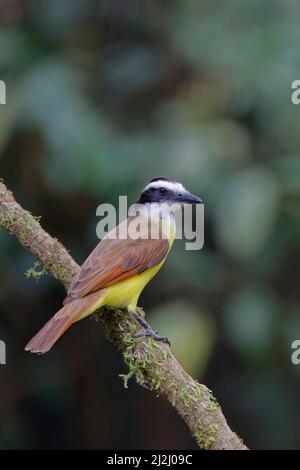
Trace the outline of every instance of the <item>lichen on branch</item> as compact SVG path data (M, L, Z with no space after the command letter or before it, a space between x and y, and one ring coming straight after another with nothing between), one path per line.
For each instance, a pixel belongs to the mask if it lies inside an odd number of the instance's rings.
M108 340L114 342L121 351L129 372L123 376L124 383L127 387L129 378L134 376L139 384L159 395L165 396L170 403L186 423L200 447L208 450L243 450L247 449L239 437L230 429L219 405L210 390L205 385L200 384L187 374L178 362L167 344L154 341L150 338L135 338L135 334L140 328L139 323L123 309L105 307L93 315L102 326ZM0 181L0 224L20 242L22 246L35 256L43 267L40 271L36 271L36 266L30 269L27 274L36 278L46 271L50 273L67 288L73 277L78 272L79 267L61 243L50 235L41 227L39 219L22 208L15 200L12 193L7 189L4 183Z

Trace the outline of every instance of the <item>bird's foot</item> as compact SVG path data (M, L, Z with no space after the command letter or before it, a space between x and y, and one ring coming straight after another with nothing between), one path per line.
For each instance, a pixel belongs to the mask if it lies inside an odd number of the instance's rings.
M149 326L147 323L138 313L134 312L131 315L139 322L142 327L146 330L150 327Z
M148 326L145 330L135 334L136 339L137 338L144 337L150 337L157 341L160 341L166 343L170 346L170 342L167 337L158 335L158 333L154 331Z
M166 343L170 345L170 343L167 337L158 335L158 333L153 330L152 329L148 324L138 313L134 312L133 314L132 312L133 317L138 321L143 328L144 330L135 334L136 339L137 338L144 337L151 337L157 341L165 342Z

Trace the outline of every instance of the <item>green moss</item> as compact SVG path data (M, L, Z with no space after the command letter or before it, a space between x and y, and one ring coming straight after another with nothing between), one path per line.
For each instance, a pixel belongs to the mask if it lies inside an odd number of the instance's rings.
M130 377L135 376L137 382L142 385L153 390L158 390L164 378L164 373L161 366L162 366L168 355L162 353L162 349L159 344L151 338L136 338L135 335L141 327L136 322L130 318L126 325L126 332L122 336L122 341L124 346L123 353L124 360L129 369L129 373ZM140 309L138 314L141 314ZM151 369L151 374L148 373Z
M150 387L154 390L159 390L162 383L165 379L165 375L163 371L159 369L153 377L151 381L152 387Z
M2 226L8 231L10 232L12 230L14 223L15 220L14 215L14 210L12 209L7 216L3 217L1 221Z
M31 234L33 230L37 228L38 224L38 218L33 217L30 212L21 210L18 206L13 203L7 203L8 209L4 211L4 214L1 214L1 224L5 229L11 233L17 232L17 237L25 246L29 246L29 239Z
M93 315L103 325L107 338L111 340L115 340L118 344L122 344L121 348L125 362L129 370L128 374L121 374L124 384L127 389L129 379L134 376L139 384L152 390L158 390L165 378L165 374L163 370L163 366L168 359L168 355L158 342L149 337L136 338L135 335L141 328L138 322L128 314L127 310L107 307L103 307ZM138 309L139 315L144 316L143 310Z
M203 393L203 386L197 383L194 385L190 385L187 387L183 387L179 392L183 402L184 403L186 407L188 407L193 403L197 402Z
M130 379L130 378L135 374L131 371L130 370L128 374L119 374L119 377L123 379L124 384L124 388L128 388L128 382Z
M29 211L21 211L18 206L14 206L13 204L9 206L9 210L5 212L1 219L1 223L6 230L12 232L15 227L17 222L18 237L25 242L32 231L38 225L37 219L32 216Z
M204 430L206 431L202 431L200 430L195 432L194 435L195 438L200 447L204 450L209 450L214 442L215 442L216 437L219 429L217 424L211 424Z
M184 403L187 407L196 402L201 398L203 408L204 408L208 411L214 411L220 408L220 407L217 401L210 390L204 385L196 383L185 388L184 386L180 391L180 395Z
M37 269L40 265L40 264L37 260L32 267L28 269L25 273L25 276L28 278L34 278L37 282L43 275L47 274L47 270L45 266L42 269L38 270Z
M220 408L220 406L218 402L211 392L207 387L203 386L205 396L206 400L203 404L203 408L204 408L208 411L212 411L219 410Z
M55 271L56 275L57 278L63 283L65 287L69 287L68 286L70 282L70 273L66 265L63 261L56 260L54 266L50 263L46 263L45 265L47 270L51 271Z
M135 377L137 382L141 385L152 390L157 390L160 388L161 384L165 378L165 374L163 370L163 365L168 356L162 353L163 349L151 338L143 338L143 341L135 338L135 341L128 346L123 353L124 359L129 369ZM151 375L149 373L151 369Z
M19 228L21 232L21 238L25 240L32 232L32 230L36 228L38 223L36 219L27 211L25 211L22 215L22 227L19 223ZM15 211L14 218L18 218L18 210L16 209Z

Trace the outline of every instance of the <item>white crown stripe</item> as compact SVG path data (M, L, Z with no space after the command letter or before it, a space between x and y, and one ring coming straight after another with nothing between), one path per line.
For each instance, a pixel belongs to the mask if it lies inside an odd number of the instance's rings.
M162 187L168 190L170 190L176 192L181 192L185 191L185 189L183 185L181 183L175 182L166 181L162 180L159 180L148 184L144 189L144 191L145 191L151 188L160 188Z

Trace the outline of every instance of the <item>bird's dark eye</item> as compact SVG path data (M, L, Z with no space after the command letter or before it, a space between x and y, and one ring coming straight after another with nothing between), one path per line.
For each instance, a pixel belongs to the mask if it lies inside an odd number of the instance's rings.
M164 187L160 188L160 193L162 194L166 193L166 188L162 188Z

